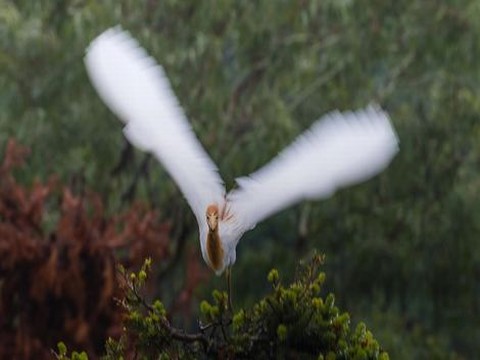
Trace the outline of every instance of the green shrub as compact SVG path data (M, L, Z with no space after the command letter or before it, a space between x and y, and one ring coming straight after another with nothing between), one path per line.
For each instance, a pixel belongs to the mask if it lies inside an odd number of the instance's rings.
M234 311L229 310L227 293L214 290L211 302L203 301L200 306L201 316L197 332L189 333L172 325L162 303L157 300L150 304L141 294L151 262L147 260L139 273L128 273L121 269L127 296L118 302L125 308L126 314L124 331L119 340L109 339L106 344L106 354L104 359L130 358L132 351L139 358L165 359L174 358L250 358L261 359L278 358L333 359L388 359L388 355L364 324L360 323L352 330L350 324L350 314L339 310L335 303L334 295L330 293L325 297L321 296L325 275L320 269L324 256L314 255L311 260L299 266L294 281L288 285L283 284L277 270L272 270L268 276L268 280L271 284L271 291L251 307ZM67 356L64 344L58 344L57 360L81 359L82 354L72 353L71 358Z

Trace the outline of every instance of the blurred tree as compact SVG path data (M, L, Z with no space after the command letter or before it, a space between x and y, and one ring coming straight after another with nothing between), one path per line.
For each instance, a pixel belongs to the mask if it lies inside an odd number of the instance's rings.
M446 357L454 350L468 358L478 353L480 310L480 249L477 238L480 223L478 163L479 156L480 72L480 6L477 0L428 1L404 0L395 2L356 0L329 1L311 0L259 1L255 2L221 1L214 6L209 2L136 0L89 2L78 0L56 1L0 1L0 141L13 135L32 149L30 172L21 174L22 181L31 182L37 177L45 179L53 172L76 188L88 184L103 194L109 211L116 211L134 198L149 199L174 224L173 241L196 239L196 226L184 201L161 167L124 146L120 128L87 82L81 59L90 39L108 27L120 23L141 39L142 44L163 64L197 134L231 185L235 176L247 174L263 164L317 118L327 110L357 108L376 100L391 113L401 141L401 151L393 166L380 177L321 204L304 204L281 214L259 226L240 246L235 279L238 301L253 302L252 292L266 291L260 284L248 281L275 264L285 275L293 272L296 257L317 246L328 255L327 271L334 276L326 286L335 290L339 303L358 315L374 321L371 326L393 358L426 358L424 350L433 346Z

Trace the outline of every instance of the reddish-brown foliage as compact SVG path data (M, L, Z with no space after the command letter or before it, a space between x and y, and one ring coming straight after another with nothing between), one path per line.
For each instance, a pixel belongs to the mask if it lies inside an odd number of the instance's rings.
M51 358L50 349L55 347L58 341L69 343L69 348L86 350L91 356L102 352L106 336L117 336L121 330L122 314L114 299L122 296L115 256L127 267L140 265L146 257L164 260L170 258L168 241L169 225L161 222L157 213L145 206L135 205L119 216L107 217L100 197L94 194L77 196L53 178L44 184L37 182L29 188L18 183L12 174L12 169L23 165L29 150L9 140L0 170L0 359L36 359ZM202 278L192 278L187 276L186 296L182 294L182 308L186 300L190 300L193 289ZM200 274L193 261L189 272Z

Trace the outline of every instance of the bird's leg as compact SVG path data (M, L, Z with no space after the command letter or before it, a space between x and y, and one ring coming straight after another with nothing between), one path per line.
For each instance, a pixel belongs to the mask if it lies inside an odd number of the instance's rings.
M227 309L229 312L233 314L232 296L231 281L231 266L228 266L226 270L227 289L228 299Z

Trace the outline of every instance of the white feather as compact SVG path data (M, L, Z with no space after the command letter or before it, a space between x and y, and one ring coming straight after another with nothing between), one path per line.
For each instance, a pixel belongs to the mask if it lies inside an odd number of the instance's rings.
M208 205L216 202L220 205L224 200L225 189L216 167L195 136L174 94L162 68L147 54L129 34L118 27L108 30L95 39L88 48L84 59L88 74L94 86L103 100L118 117L126 124L124 132L128 140L139 149L153 153L165 167L177 184L194 212L199 223L205 221L205 211Z
M335 112L325 115L268 164L248 177L236 179L239 186L228 195L228 200L241 230L245 231L254 227L256 223L281 210L303 199L319 199L331 196L337 189L367 180L383 170L389 163L398 150L398 141L387 114L377 107L371 106L360 111L343 113Z

